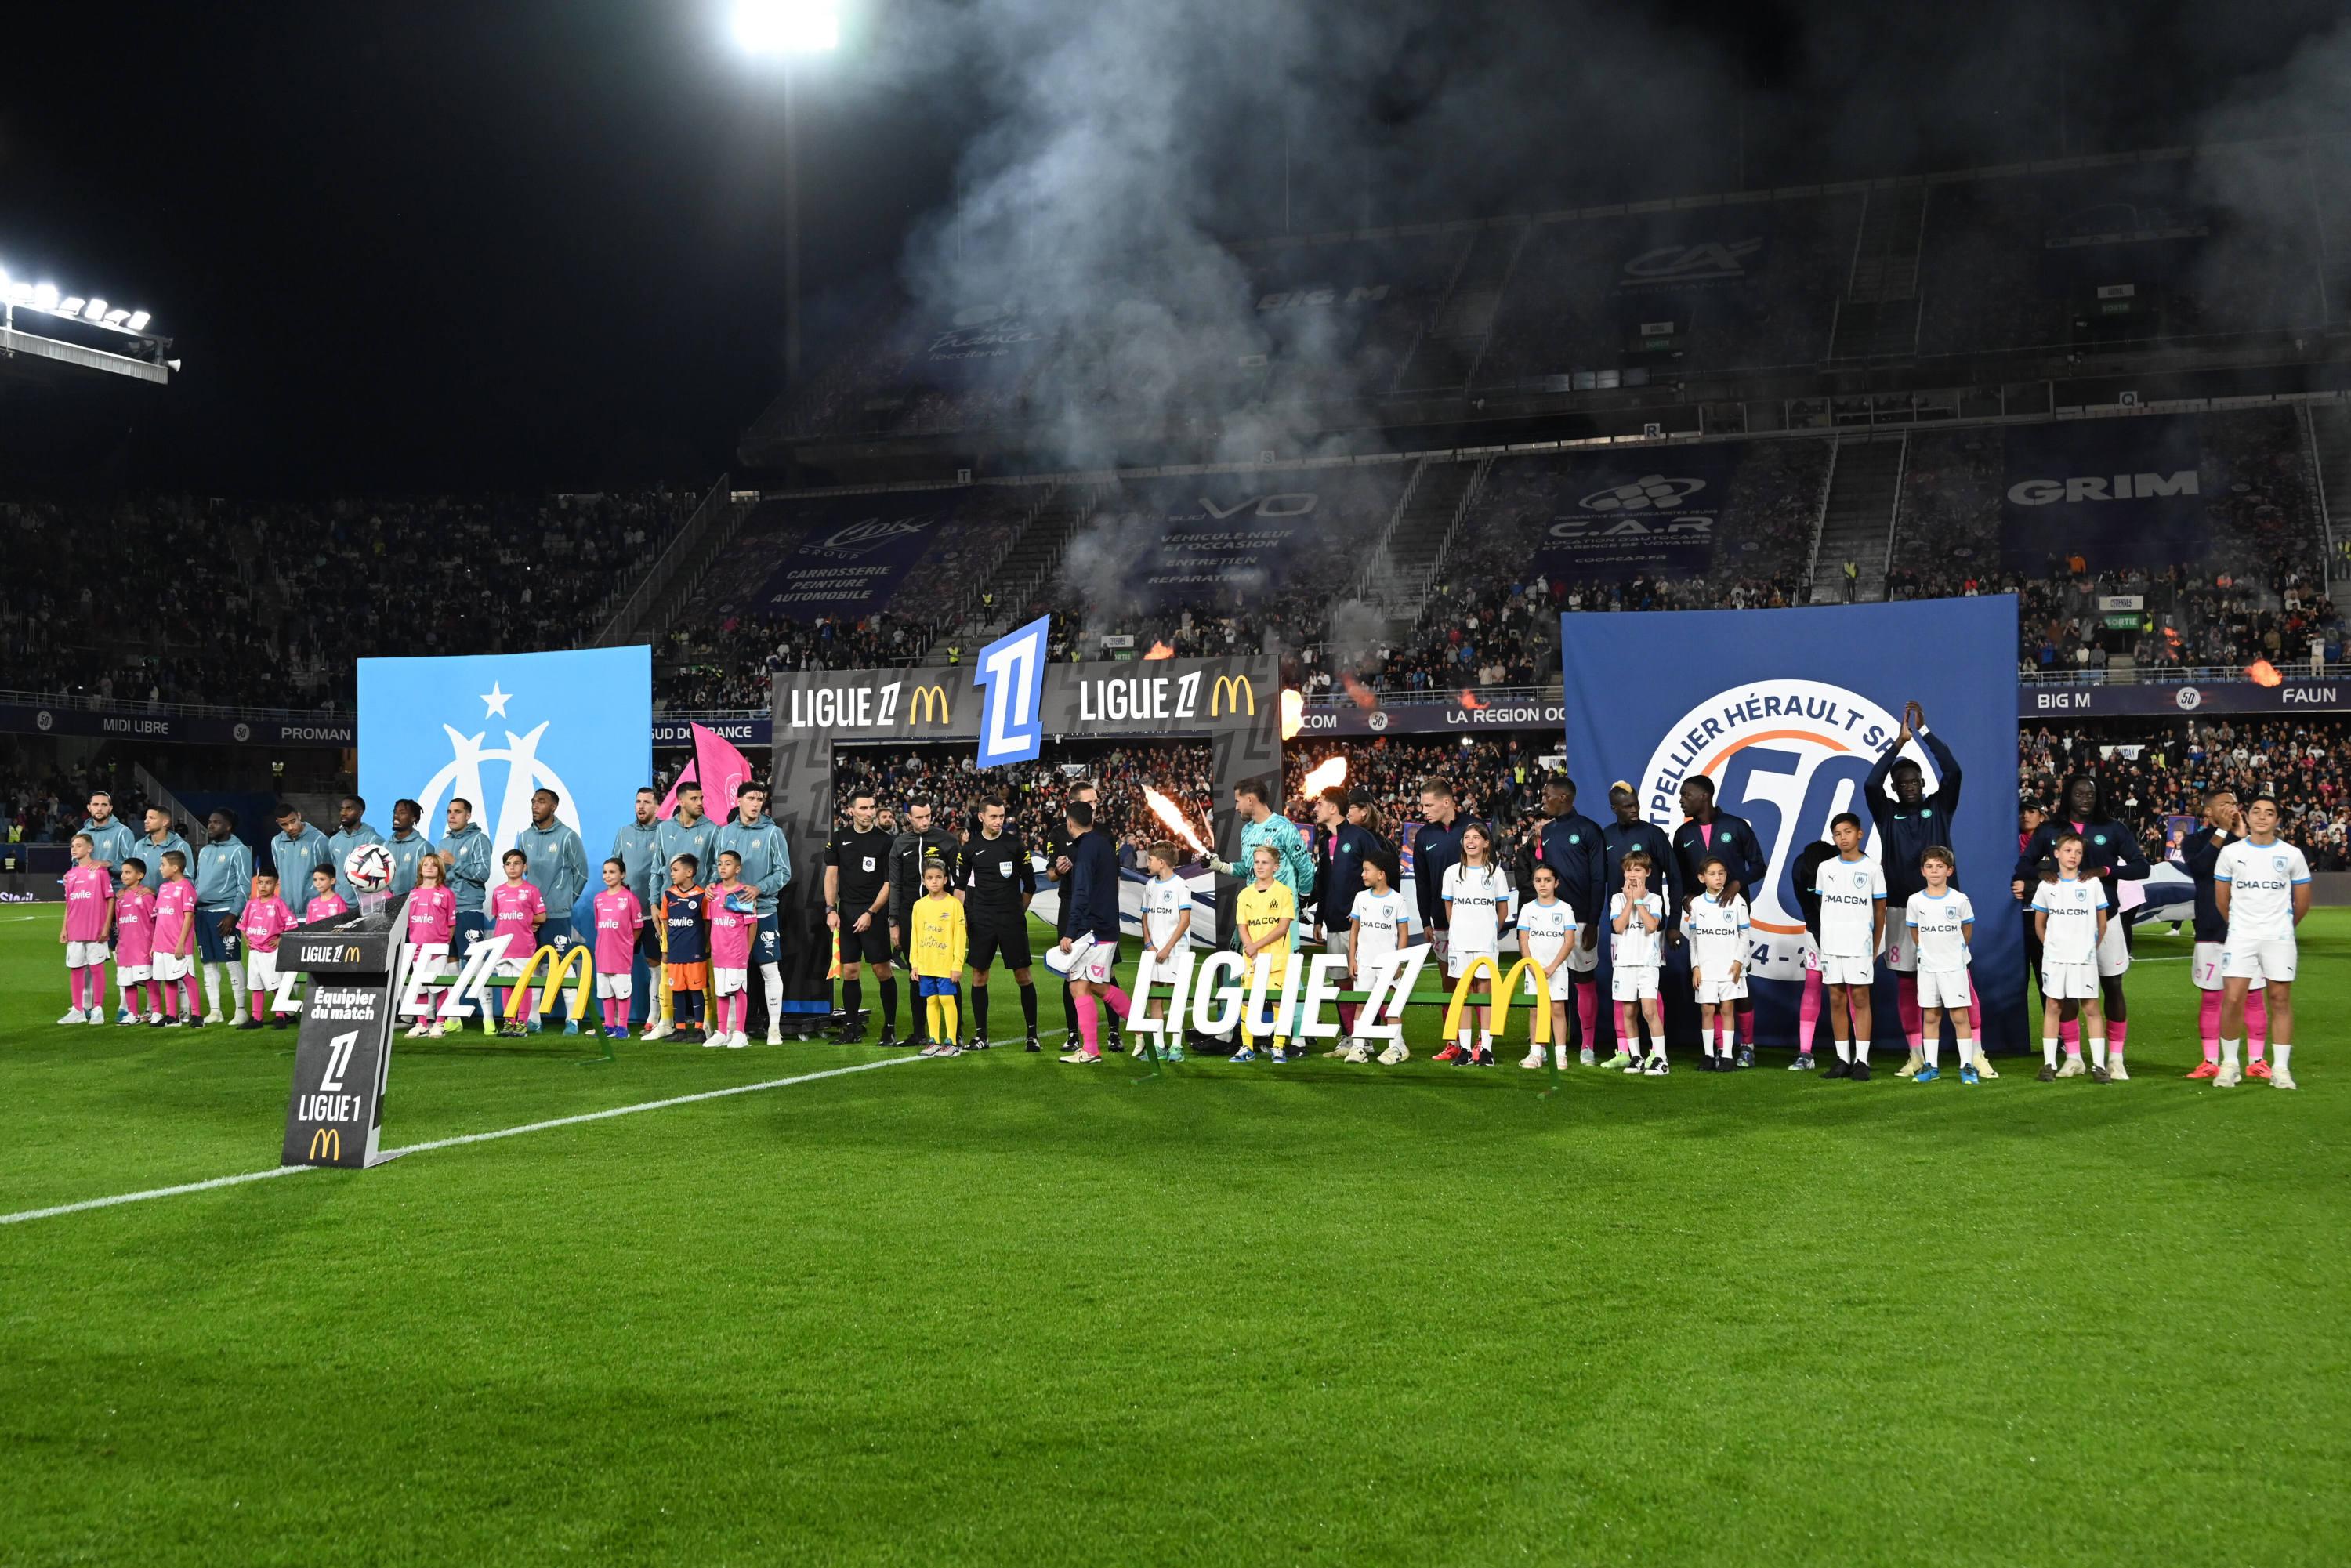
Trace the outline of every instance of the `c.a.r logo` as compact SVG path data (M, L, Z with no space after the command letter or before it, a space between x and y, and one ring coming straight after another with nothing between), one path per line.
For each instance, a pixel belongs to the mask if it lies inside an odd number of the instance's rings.
M1749 820L1770 869L1765 887L1747 889L1758 946L1768 947L1749 968L1764 978L1799 980L1804 925L1792 876L1795 856L1807 842L1828 841L1830 820L1847 810L1870 821L1861 788L1879 754L1899 728L1897 720L1871 699L1847 688L1806 680L1770 680L1727 688L1696 706L1667 729L1638 779L1641 814L1670 836L1684 820L1677 795L1683 782L1700 774L1714 780L1719 810ZM1930 759L1914 744L1907 751L1926 768L1930 790L1936 775ZM1865 853L1876 853L1875 841L1865 840Z

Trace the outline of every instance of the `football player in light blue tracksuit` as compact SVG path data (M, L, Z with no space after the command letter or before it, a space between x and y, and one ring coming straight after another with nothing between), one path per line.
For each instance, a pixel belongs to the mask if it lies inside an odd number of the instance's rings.
M531 798L531 823L518 832L514 847L526 856L525 881L538 889L549 914L538 930L541 942L564 956L576 936L575 907L589 881L584 847L577 832L556 817L559 800L554 789L541 788ZM577 1034L580 1021L576 1009L566 1024L565 1033Z
M233 811L220 808L208 815L205 843L192 859L198 902L195 927L208 1013L219 1012L219 976L214 966L226 969L234 1019L246 1017L247 1000L242 949L235 925L249 900L255 867L250 848L235 835L236 817Z
M486 883L492 871L493 848L487 832L472 821L473 803L463 798L453 798L445 811L446 831L438 850L451 861L448 879L455 894L456 919L451 944L451 957L462 960L470 946L487 928Z
M274 873L289 904L305 896L311 884L313 873L320 867L333 868L335 859L327 835L305 821L300 809L289 803L280 803L276 818L281 831L268 844Z
M365 844L382 844L381 832L364 821L366 803L362 798L352 795L343 797L340 803L340 827L329 839L330 866L336 880L336 891L347 905L357 908L358 891L351 885L343 870L348 856L356 849Z
M760 971L767 1009L768 1044L779 1043L783 989L778 896L789 882L791 873L787 842L779 825L765 815L768 798L766 789L751 784L738 794L736 820L718 830L715 844L719 852L732 851L741 859L741 879L755 888L757 925L752 957Z
M662 824L657 819L659 795L649 786L636 790L633 819L617 830L610 857L623 862L623 886L636 894L643 909L652 911L658 890L667 884L666 861L661 854ZM653 1013L653 977L648 953L658 954L650 919L633 949L628 1024L632 1028L643 1025Z
M384 845L392 857L393 872L388 891L395 900L402 898L417 885L417 864L423 857L435 852L433 842L417 830L423 811L419 802L404 798L395 803L392 811L393 831Z

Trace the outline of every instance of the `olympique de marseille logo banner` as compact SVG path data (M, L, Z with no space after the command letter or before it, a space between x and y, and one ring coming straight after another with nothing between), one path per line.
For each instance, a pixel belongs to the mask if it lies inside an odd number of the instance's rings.
M502 854L530 822L530 797L540 787L558 793L558 818L580 834L591 871L590 882L620 826L632 816L635 789L651 782L651 649L636 646L473 656L360 659L358 663L358 779L372 821L388 832L392 801L411 797L423 808L420 831L437 843L445 831L444 810L454 796L473 801L475 822L491 836L494 851Z
M2014 821L2017 613L2012 595L1802 609L1562 616L1566 754L1583 813L1608 823L1607 787L1625 779L1637 791L1639 815L1670 838L1683 821L1679 786L1700 773L1715 782L1717 810L1749 821L1769 866L1765 885L1747 891L1754 933L1749 958L1760 1041L1793 1044L1806 932L1792 871L1799 851L1828 839L1832 818L1849 810L1864 820L1866 854L1881 852L1863 791L1867 773L1899 729L1906 701L1921 704L1928 729L1952 749L1962 772L1959 809L1947 837L1977 913L1971 966L1990 1047L2022 1047L2024 978L2022 915L2008 888L2017 852ZM1876 1040L1900 1042L1893 981L1881 963ZM1934 759L1913 739L1904 753L1922 766L1930 794L1939 783Z

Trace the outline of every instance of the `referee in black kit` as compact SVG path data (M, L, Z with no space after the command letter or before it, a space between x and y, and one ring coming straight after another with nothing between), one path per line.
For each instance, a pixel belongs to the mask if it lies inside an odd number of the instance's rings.
M988 1049L989 969L998 958L1011 971L1019 992L1028 1050L1038 1051L1038 1001L1031 977L1032 956L1027 923L1028 911L1037 885L1029 849L1018 833L1006 828L1007 802L1000 795L983 799L977 810L977 829L963 846L958 889L965 901L968 946L967 959L972 974L971 1007L975 1033L971 1050Z
M870 964L882 994L883 1025L879 1045L892 1048L899 1043L896 1037L897 988L892 970L887 904L890 892L889 862L893 837L875 825L876 801L871 789L860 789L850 800L850 826L836 831L828 845L825 892L828 926L840 935L844 1016L840 1037L843 1043L862 1042L865 1030L860 964Z

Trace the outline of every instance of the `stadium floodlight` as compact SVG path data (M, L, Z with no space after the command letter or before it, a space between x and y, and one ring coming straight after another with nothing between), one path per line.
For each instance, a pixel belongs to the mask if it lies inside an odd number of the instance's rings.
M839 0L736 0L731 16L731 31L738 47L756 56L789 56L830 53L840 46L841 20Z
M35 287L30 297L31 302L35 308L44 310L54 310L57 305L59 297L56 286L44 282Z
M84 319L92 321L103 321L109 308L108 302L101 298L92 298L87 304L82 312Z
M56 303L50 308L54 313L62 316L74 316L78 314L85 302L83 297L68 297Z
M125 324L128 329L134 331L143 330L152 319L150 313L143 310L138 310L131 313Z
M118 308L109 310L103 319L106 325L120 327L125 326L130 314L127 308Z

